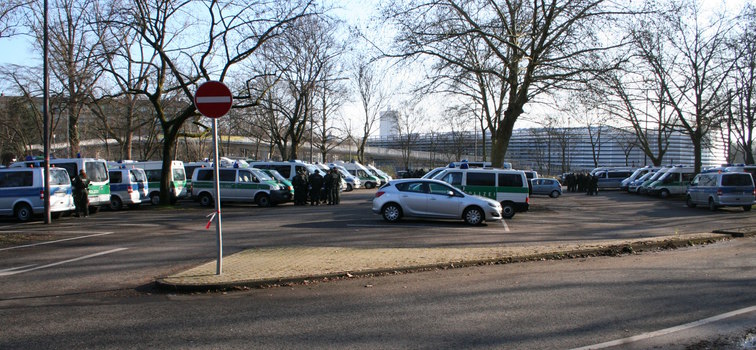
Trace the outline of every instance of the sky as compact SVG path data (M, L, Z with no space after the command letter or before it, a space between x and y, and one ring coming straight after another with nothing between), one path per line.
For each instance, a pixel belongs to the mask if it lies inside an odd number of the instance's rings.
M10 38L0 38L0 62L0 66L11 64L41 66L41 50L35 50L34 45L36 45L32 39L24 36L17 36ZM372 15L376 13L376 7L380 3L376 0L322 0L335 8L330 14L345 21L348 25L364 27ZM709 11L724 8L731 12L736 12L749 0L700 0L705 11ZM403 72L394 72L388 80L394 85L388 88L393 90L397 86L409 86L413 79L422 78L419 74ZM361 108L353 102L346 105L342 113L346 115L361 115ZM441 107L444 103L434 103L430 102L426 112L437 115L442 113ZM524 115L518 123L518 127L534 126L527 121L529 115ZM534 105L528 107L533 109L531 115L537 119L539 114L549 112L539 112L539 108ZM396 107L405 97L397 96L391 104ZM379 30L384 27L374 25L370 30ZM359 125L361 120L353 120L355 125ZM438 108L438 110L428 110L433 108ZM2 91L2 86L0 86L0 94ZM386 36L391 36L388 32Z

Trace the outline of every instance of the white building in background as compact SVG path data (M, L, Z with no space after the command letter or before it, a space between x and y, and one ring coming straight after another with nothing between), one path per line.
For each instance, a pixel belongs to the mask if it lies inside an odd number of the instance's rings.
M577 171L593 169L596 163L600 166L632 166L639 167L653 164L635 142L635 135L629 130L610 127L602 127L600 132L595 128L589 133L585 127L548 129L536 128L515 129L509 143L505 159L518 169L532 169L544 174L559 174L564 171ZM483 160L483 143L480 133L467 132L464 137L457 136L456 141L450 133L433 135L421 134L411 148L416 151L428 152L432 155L427 163L416 161L417 167L431 167L443 165L443 153L455 154L457 148L461 148L462 158L478 161ZM674 164L694 165L694 156L692 143L687 135L674 131L668 138L669 144L662 161L663 165ZM702 150L702 167L718 166L726 162L724 143L720 138L708 139ZM368 141L369 146L393 149L401 149L401 142L389 128L385 134L383 130L384 114L381 118L381 135ZM485 136L486 160L490 160L491 150L490 134ZM385 121L389 124L391 116L387 116Z
M380 118L379 139L389 139L394 138L398 136L397 129L398 131L398 121L399 115L398 111L392 110L388 110L386 111L380 112Z

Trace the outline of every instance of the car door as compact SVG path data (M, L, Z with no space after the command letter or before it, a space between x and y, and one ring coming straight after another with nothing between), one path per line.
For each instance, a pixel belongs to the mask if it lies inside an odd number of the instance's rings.
M252 173L248 170L244 169L239 169L236 181L236 187L235 191L236 195L240 201L249 202L253 201L256 194L256 186L254 186L254 177Z
M544 181L545 180L539 179L534 179L529 181L531 181L532 188L532 192L535 194L543 194L547 192L545 188Z
M455 191L450 187L442 184L432 183L428 183L429 192L427 210L429 215L446 218L460 218L461 216L462 197L457 196ZM450 191L456 195L448 195Z
M236 170L230 169L219 169L219 178L220 196L221 200L235 201L239 200L240 197L236 190Z
M427 183L421 182L409 182L396 187L400 190L399 197L403 210L407 216L427 216L427 210L428 198L429 196Z

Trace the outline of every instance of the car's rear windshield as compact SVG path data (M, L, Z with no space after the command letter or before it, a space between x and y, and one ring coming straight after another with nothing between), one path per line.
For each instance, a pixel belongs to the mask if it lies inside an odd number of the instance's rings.
M753 185L751 176L748 174L725 174L722 178L722 186L751 186Z

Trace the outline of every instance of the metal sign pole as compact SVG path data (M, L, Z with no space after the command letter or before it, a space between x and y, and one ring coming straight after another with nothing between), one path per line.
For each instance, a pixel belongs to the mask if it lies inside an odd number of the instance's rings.
M222 231L221 208L219 184L219 167L218 142L217 119L213 117L212 121L214 153L214 161L213 165L215 194L216 222L217 248L217 256L216 275L222 275Z

